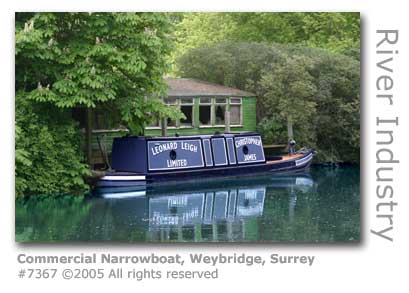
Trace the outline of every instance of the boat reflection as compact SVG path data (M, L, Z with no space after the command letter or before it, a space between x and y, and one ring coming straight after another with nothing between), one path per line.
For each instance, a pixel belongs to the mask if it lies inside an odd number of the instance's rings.
M266 191L266 187L253 187L255 188L241 189L223 190L212 192L162 196L149 199L149 222L151 230L164 227L181 225L185 226L203 223L210 224L215 221L234 221L246 217L254 217L261 216L263 212L264 202Z
M117 225L130 225L143 231L147 241L245 241L250 240L252 231L251 226L257 226L253 222L262 217L265 207L266 196L270 197L274 195L274 191L282 191L289 195L288 215L290 222L293 217L298 195L311 191L314 187L313 179L308 175L256 177L247 179L238 178L221 182L212 182L184 185L179 184L158 186L147 189L101 189L97 190L98 201L108 205Z

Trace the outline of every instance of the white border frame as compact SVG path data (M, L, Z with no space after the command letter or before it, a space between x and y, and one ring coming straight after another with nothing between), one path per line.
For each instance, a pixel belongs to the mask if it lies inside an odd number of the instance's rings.
M213 158L213 154L212 145L210 139L211 138L205 138L207 139L202 139L203 145L203 151L205 159L205 163L206 167L210 167L214 166ZM206 148L205 144L207 144L208 147L210 152L210 159L211 163L209 164L208 165L206 153Z
M214 154L215 153L213 147L213 140L222 140L223 142L225 158L225 163L221 164L216 164L215 159L214 162L213 161L214 165L215 166L224 166L228 165L228 160L227 156L226 143L224 137L220 138L211 138L212 152ZM213 156L214 159L214 155Z
M253 163L264 162L266 161L265 158L263 146L261 138L261 136L254 135L256 136L244 136L234 137L234 143L236 142L236 138L240 139L246 137L256 137L260 139L261 143L262 155L263 159L261 160L250 161L244 162L240 162L237 157L237 164L249 164ZM237 148L235 147L236 152L237 150ZM235 146L235 144L233 145Z
M147 141L147 145L148 161L148 171L162 171L178 169L190 169L204 167L204 163L203 152L201 141L200 139L195 139L189 140L182 139L178 140L151 140ZM151 164L150 160L150 156L149 154L150 148L149 144L156 143L174 142L173 141L179 142L182 141L187 141L185 142L192 141L199 142L200 151L199 149L197 153L200 153L201 161L202 165L198 165L182 167L162 168L151 168L150 165Z
M228 154L228 159L229 163L234 165L238 163L237 162L235 146L233 137L226 137L227 150ZM230 155L231 151L229 145L229 141L231 142L232 152L232 154L234 158L234 162L233 163L230 159Z

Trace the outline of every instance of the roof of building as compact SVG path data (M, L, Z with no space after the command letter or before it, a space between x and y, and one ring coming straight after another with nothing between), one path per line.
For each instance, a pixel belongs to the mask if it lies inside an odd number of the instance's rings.
M188 78L165 78L170 88L168 91L168 97L176 97L187 96L191 97L202 96L215 96L238 97L255 97L256 95L252 93L229 87L217 84L210 83L206 81Z

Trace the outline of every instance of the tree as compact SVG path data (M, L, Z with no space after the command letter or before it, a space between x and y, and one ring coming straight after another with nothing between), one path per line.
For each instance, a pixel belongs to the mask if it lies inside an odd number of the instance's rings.
M104 106L118 122L128 127L133 134L140 134L150 121L159 117L179 118L182 114L174 108L164 106L159 98L168 90L162 76L169 69L167 57L173 49L171 35L172 26L166 14L160 13L17 13L15 27L16 117L16 185L18 194L37 193L67 192L77 188L83 191L84 183L80 176L85 174L78 127L71 117L71 109L77 107L92 109L98 106ZM32 118L31 122L26 120L27 115Z
M198 12L196 13L171 13L173 21L175 24L175 30L173 34L176 41L175 51L173 53L173 57L174 59L182 55L191 49L200 47L225 41L229 31L231 31L236 24L228 15L228 13L206 13Z
M359 58L360 40L360 14L353 12L334 13L320 12L259 12L255 13L241 12L237 13L192 13L178 14L173 20L177 27L174 34L177 41L176 51L173 55L175 59L185 54L188 50L227 41L240 42L278 44L295 44L310 47L323 48L335 53L345 53Z
M165 57L170 53L172 48L170 34L171 25L166 15L154 13L37 13L33 15L21 14L16 16L16 70L16 88L25 90L29 99L39 102L48 102L60 108L70 108L80 106L94 108L101 103L112 102L110 106L119 111L121 122L138 132L145 126L137 123L150 122L146 114L177 115L158 102L158 98L166 92L166 86L163 80L163 75L169 68ZM143 115L146 119L140 119Z
M33 194L37 195L44 194L59 194L67 192L77 193L84 192L88 186L84 183L83 176L91 174L87 165L83 163L84 159L80 146L80 134L76 123L70 119L69 112L54 107L49 104L39 104L29 100L23 92L16 92L16 129L15 146L16 150L15 165L15 187L17 196L29 195Z
M295 56L291 57L287 57L285 63L274 66L271 70L265 71L260 81L260 87L263 98L261 101L266 117L275 117L276 120L286 121L288 132L288 140L294 138L293 124L298 124L297 132L305 134L314 132L307 129L314 124L313 120L316 113L316 102L314 98L317 94L317 89L314 83L314 79L309 72L312 66L312 61L303 56ZM312 144L316 140L303 138L303 142L307 144Z
M259 129L267 143L284 143L288 142L287 123L294 124L294 137L299 145L313 147L318 151L318 159L327 162L359 162L360 112L359 108L360 76L360 63L355 58L315 48L308 48L300 46L274 44L226 42L189 50L186 54L178 59L178 67L182 76L197 78L234 87L255 93L257 97L257 117Z

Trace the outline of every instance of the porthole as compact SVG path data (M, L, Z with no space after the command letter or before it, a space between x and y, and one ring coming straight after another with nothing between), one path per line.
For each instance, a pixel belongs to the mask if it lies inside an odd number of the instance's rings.
M176 158L176 151L175 150L171 150L169 154L170 155L170 159L173 160L177 159Z
M247 146L245 146L247 145L243 146L242 150L245 155L247 155L249 151Z
M171 215L176 215L177 213L177 209L178 211L177 207L173 206L171 207L170 207L169 211Z

